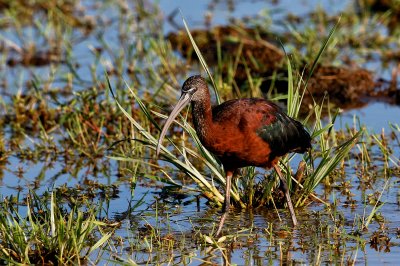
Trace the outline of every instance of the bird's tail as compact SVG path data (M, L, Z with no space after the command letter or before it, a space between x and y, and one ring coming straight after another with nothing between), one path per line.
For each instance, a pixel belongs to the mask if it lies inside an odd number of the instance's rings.
M311 148L311 136L301 123L295 120L292 120L295 126L295 132L292 134L296 135L295 140L294 147L292 151L298 153L303 153L307 151Z

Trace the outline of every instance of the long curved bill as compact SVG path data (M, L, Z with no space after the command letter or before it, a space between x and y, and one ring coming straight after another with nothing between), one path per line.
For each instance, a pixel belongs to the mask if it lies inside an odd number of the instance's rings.
M166 121L159 138L157 145L156 151L156 155L158 156L161 148L161 144L166 134L167 130L174 120L183 108L189 104L192 96L190 93L182 93L182 94L178 102L170 114Z

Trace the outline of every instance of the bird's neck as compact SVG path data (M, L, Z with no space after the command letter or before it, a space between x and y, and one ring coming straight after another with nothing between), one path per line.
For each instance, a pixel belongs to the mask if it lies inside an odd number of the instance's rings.
M211 105L209 97L207 100L199 101L192 101L192 113L194 126L197 133L200 139L203 144L204 145L207 139L209 133L212 132L213 121L212 118L212 110Z

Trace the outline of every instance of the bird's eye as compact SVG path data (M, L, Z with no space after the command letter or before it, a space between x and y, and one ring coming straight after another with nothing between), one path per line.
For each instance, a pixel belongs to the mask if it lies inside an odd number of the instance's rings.
M194 93L196 91L196 87L187 87L189 88L185 88L183 91L186 93Z

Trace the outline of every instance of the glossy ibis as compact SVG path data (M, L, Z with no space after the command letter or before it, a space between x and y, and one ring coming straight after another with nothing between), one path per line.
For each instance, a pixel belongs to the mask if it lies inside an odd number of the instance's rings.
M189 78L184 82L180 99L168 118L160 135L156 151L158 156L160 150L160 146L169 126L182 109L191 102L193 122L200 141L208 150L218 157L224 167L226 174L226 185L224 211L220 221L216 235L220 234L222 228L230 207L230 200L231 180L235 170L242 167L251 166L270 168L274 167L281 180L281 185L287 201L294 226L297 222L286 181L277 164L280 157L290 152L303 153L311 147L311 140L310 136L301 123L289 117L275 104L264 99L252 98L230 100L212 108L210 101L210 95L206 81L199 74Z

